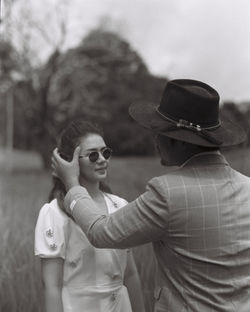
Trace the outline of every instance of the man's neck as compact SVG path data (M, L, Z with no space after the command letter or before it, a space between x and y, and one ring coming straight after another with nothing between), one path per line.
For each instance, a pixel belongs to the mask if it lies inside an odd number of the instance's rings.
M191 161L197 157L205 155L211 155L215 154L220 155L220 151L218 150L212 150L210 151L202 151L198 153L193 154L192 156L187 159L179 166L180 168L183 167Z

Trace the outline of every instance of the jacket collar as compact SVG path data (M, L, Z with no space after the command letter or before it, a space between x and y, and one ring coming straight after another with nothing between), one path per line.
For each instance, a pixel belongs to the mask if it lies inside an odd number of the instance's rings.
M179 168L187 167L192 166L203 166L214 165L218 164L229 165L227 161L223 155L218 151L214 151L212 152L205 152L197 154L193 156L184 162Z

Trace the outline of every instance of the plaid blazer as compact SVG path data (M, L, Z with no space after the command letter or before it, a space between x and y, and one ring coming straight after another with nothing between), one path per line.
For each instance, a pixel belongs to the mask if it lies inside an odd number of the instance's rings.
M100 248L126 248L149 242L153 243L155 254L158 264L155 293L155 312L212 312L250 312L250 179L231 168L220 153L203 153L193 157L180 168L165 175L153 179L148 183L146 192L134 201L110 216L101 216L85 189L81 187L74 187L68 193L65 199L65 204L72 207L72 201L75 206L73 212L76 221L82 228L93 245Z

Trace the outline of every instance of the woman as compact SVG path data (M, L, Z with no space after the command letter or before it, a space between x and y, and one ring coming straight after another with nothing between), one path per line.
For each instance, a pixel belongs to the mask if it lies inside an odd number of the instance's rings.
M43 206L40 211L35 230L35 254L41 257L43 279L45 295L45 303L47 312L70 312L88 311L88 312L144 312L144 307L140 283L132 253L128 250L99 249L92 246L78 225L64 212L63 199L66 193L64 186L56 177L50 197L51 201ZM103 214L112 213L126 204L125 200L108 192L103 181L106 179L109 160L111 156L111 149L106 146L100 131L96 126L89 122L83 121L74 121L62 133L58 149L62 157L67 160L71 160L76 146L80 146L81 153L79 158L80 172L80 184L86 187L90 195Z

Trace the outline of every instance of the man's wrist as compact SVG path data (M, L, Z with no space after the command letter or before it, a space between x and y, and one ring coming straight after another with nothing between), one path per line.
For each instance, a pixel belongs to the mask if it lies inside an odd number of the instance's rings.
M71 179L65 182L65 185L66 191L69 191L72 187L81 185L79 183L79 182L78 178L73 178L75 179Z

